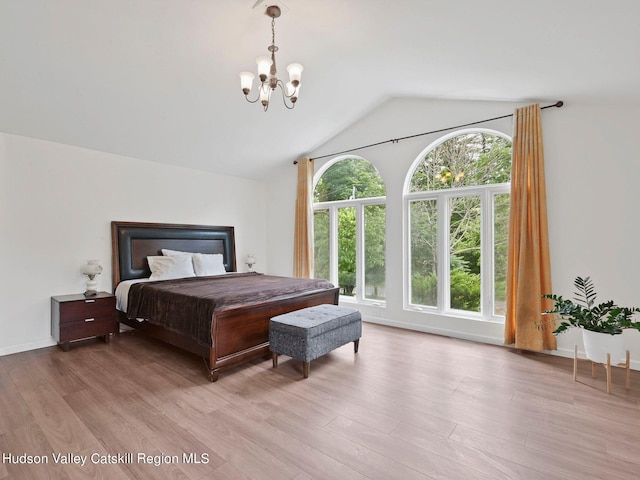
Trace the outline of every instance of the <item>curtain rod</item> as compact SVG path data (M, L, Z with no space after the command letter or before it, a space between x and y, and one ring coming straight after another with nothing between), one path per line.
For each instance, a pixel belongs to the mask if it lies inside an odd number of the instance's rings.
M478 121L431 131L398 138L379 142L334 153L311 158L311 161L339 155L388 143L398 143L399 141L417 137L461 128L475 125L509 117L513 117L513 114L509 114L500 116ZM556 103L542 107L540 110L555 107L559 108L564 105L564 101L557 101ZM294 159L293 164L295 165L299 162Z

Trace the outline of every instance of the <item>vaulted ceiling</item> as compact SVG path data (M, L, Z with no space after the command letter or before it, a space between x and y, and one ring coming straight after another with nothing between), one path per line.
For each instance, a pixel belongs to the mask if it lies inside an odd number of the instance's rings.
M426 0L284 0L283 14L275 23L279 73L286 78L286 64L296 61L304 65L300 98L294 111L286 110L277 98L267 112L245 101L240 90L238 72L255 69L254 58L265 53L271 39L270 19L264 15L264 2L254 9L254 0L5 0L0 2L0 131L44 139L154 161L258 179L276 165L288 162L317 147L391 97L515 100L640 104L640 4L635 0L614 0L605 3L580 0L540 0L525 2L509 0L462 1Z

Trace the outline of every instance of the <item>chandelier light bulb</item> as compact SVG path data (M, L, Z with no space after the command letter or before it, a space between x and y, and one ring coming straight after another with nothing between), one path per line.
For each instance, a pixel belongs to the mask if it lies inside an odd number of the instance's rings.
M268 106L270 98L271 90L271 88L267 85L261 85L260 90L260 96L261 104L265 107L265 111Z
M297 86L293 86L292 82L288 82L286 85L286 96L290 98L291 102L294 103L297 101L298 93L301 84L299 82Z
M258 73L262 82L264 82L269 74L271 66L273 62L269 57L265 56L261 56L256 59L256 61L258 68Z
M253 73L249 72L242 72L239 74L241 81L241 87L245 95L249 94L252 88L253 82L255 76Z
M297 63L293 63L288 65L287 69L290 79L290 81L296 88L300 82L301 78L301 74L304 68L301 64Z

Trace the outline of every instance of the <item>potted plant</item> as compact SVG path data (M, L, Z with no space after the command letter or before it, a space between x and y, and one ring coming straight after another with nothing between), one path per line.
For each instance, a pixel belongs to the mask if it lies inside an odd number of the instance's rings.
M576 289L574 301L552 294L546 294L542 297L555 301L554 308L543 312L543 314L559 314L562 320L552 333L556 335L564 332L571 327L578 327L582 329L586 357L594 362L603 363L607 362L607 353L609 353L612 362L617 363L622 360L625 352L621 334L624 329L632 328L640 331L640 322L634 321L634 316L640 309L636 307L620 307L611 300L596 305L596 292L590 277L583 278L578 276L573 283ZM543 322L544 326L550 322Z

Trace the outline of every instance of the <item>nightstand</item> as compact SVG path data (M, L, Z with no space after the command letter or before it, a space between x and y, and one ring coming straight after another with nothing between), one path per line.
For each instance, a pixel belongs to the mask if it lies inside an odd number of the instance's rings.
M55 296L51 298L51 311L52 335L56 340L63 351L68 351L70 341L91 337L101 337L106 344L110 342L110 333L118 333L118 324L116 314L116 300L114 295L106 292L98 292L95 296L86 297L82 294Z

